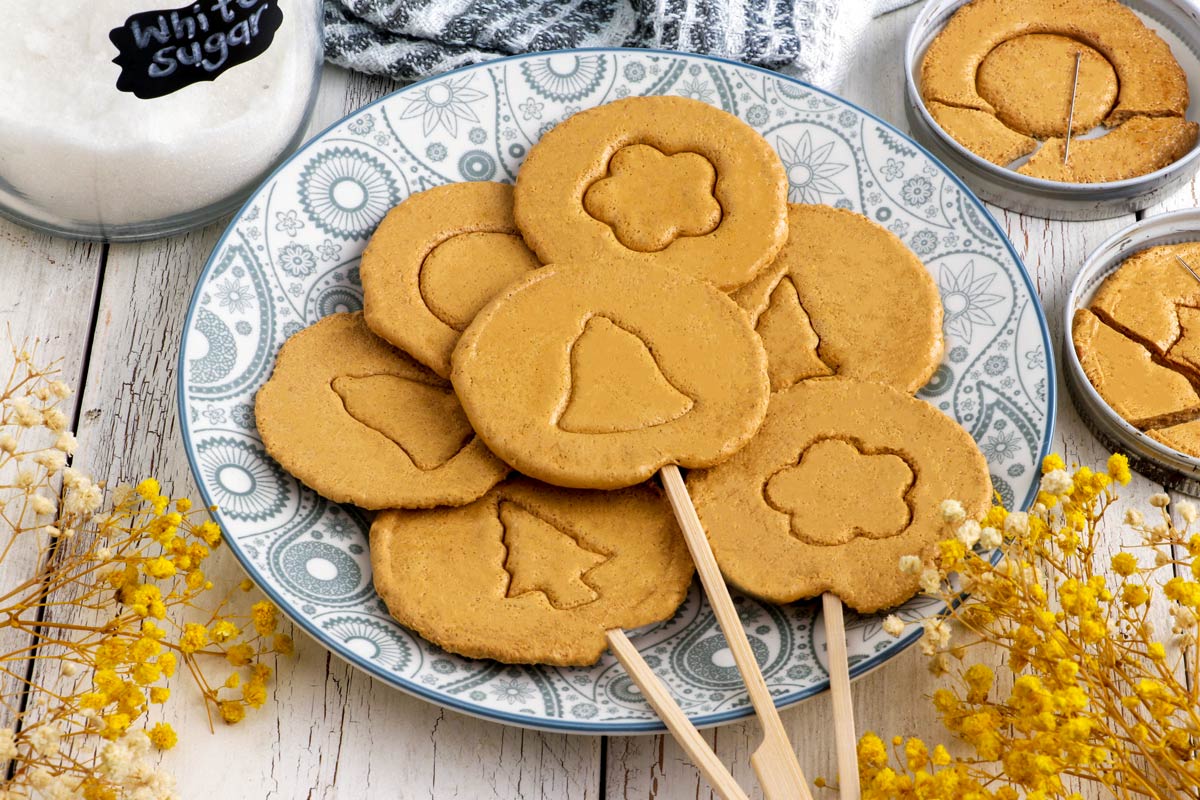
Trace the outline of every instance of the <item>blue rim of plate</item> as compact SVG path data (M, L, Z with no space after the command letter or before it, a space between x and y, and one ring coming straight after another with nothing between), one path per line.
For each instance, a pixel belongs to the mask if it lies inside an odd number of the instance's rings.
M277 607L307 634L336 655L367 674L428 702L479 718L532 730L591 735L618 735L665 732L665 726L655 722L582 723L545 719L534 723L526 716L488 709L435 692L422 685L379 670L350 650L331 640L316 625L292 613L290 606L263 578L248 558L229 539L225 541L248 575ZM546 56L595 52L611 53L634 52L688 57L747 69L784 80L844 104L896 134L943 170L1001 239L1016 264L1032 298L1042 334L1047 374L1055 380L1048 381L1046 429L1039 451L1038 463L1049 453L1057 419L1057 369L1045 314L1035 287L1022 260L1003 229L979 199L956 174L919 143L887 121L840 96L783 73L726 58L661 49L596 47L541 51L536 54ZM262 186L269 184L309 146L351 118L394 97L427 83L481 66L472 64L425 78L379 98L351 112L311 137L264 179ZM257 199L260 189L256 189L237 212L214 248L197 280L184 322L183 337L189 331L204 282L241 214ZM865 675L907 650L921 638L920 629L909 632L887 651L862 659L850 668L851 679ZM690 718L697 727L713 727L754 715L753 707L746 707ZM207 507L216 505L203 483L194 454L188 425L180 425L184 446L192 474ZM828 678L805 689L773 698L777 708L784 708L823 693L829 689ZM187 419L184 388L185 348L181 338L177 367L177 409L180 419ZM1035 480L1019 506L1024 511L1031 506L1039 487ZM485 62L489 66L521 59L533 54L521 54ZM211 514L224 531L227 527L218 509ZM997 550L993 561L1002 554Z

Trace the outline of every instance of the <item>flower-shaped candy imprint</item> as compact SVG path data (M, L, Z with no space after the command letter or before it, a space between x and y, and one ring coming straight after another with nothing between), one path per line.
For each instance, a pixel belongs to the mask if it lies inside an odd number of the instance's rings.
M567 666L593 664L607 647L605 634L609 629L638 627L671 617L686 596L694 569L688 551L664 497L646 485L613 492L569 491L522 478L504 482L475 502L461 508L383 512L373 523L369 542L376 588L395 618L441 648L472 658L490 658L509 663L536 663Z
M911 394L926 383L938 367L943 351L943 306L935 283L919 259L895 235L857 213L819 205L790 205L788 242L768 270L732 296L750 316L767 351L772 391L782 390L801 380L835 374L885 383Z
M386 215L362 255L361 267L366 321L374 332L409 354L442 377L449 377L451 352L459 336L482 306L506 285L540 264L525 245L512 218L512 187L491 182L449 184L412 195Z
M688 467L710 466L723 460L748 441L762 422L769 392L765 353L746 316L730 298L708 283L660 266L619 261L602 265L545 266L507 288L482 310L462 336L452 356L452 383L474 428L494 452L523 473L553 484L577 488L616 488L642 482L668 463Z
M773 257L786 239L786 174L777 155L761 135L736 117L699 101L670 96L628 98L576 114L547 133L531 150L516 179L514 214L526 241L545 263L591 263L601 269L616 261L672 267L729 291L751 280Z
M256 396L256 422L267 452L297 479L332 501L353 503L364 508L423 508L472 502L505 477L508 469L475 435L448 383L369 332L361 313L331 315L292 336L281 348L273 374Z
M805 381L773 395L761 432L743 449L718 467L689 473L687 485L723 574L732 585L771 602L784 603L832 592L857 611L868 613L902 603L918 590L918 576L901 573L897 566L902 555L927 556L944 533L940 507L943 500L959 500L973 519L985 513L992 489L987 464L972 438L951 419L924 402L882 384L835 378Z

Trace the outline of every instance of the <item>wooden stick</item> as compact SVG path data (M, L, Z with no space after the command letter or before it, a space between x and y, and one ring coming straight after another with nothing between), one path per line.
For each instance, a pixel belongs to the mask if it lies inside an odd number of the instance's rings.
M707 597L728 644L764 733L763 743L751 754L751 762L767 800L812 800L811 793L748 640L680 472L676 466L670 465L660 469L667 495L691 553Z
M657 677L636 648L621 629L607 631L608 644L614 655L693 763L718 795L725 800L748 800L747 796L724 765L675 701L665 686Z
M834 727L838 767L839 800L860 800L861 792L857 758L857 744L850 681L847 645L842 601L835 595L828 592L822 595L822 600L834 718Z

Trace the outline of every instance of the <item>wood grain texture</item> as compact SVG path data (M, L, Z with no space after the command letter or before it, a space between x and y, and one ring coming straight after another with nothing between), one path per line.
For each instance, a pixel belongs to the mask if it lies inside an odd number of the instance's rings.
M59 361L63 379L76 386L79 382L86 354L103 251L102 245L70 241L32 232L0 218L0 308L0 346L7 358L10 337L14 345L36 349L39 364ZM0 573L0 594L6 593L40 571L38 547L31 537L22 537L11 549ZM0 673L0 698L19 698L28 664L4 664L6 672ZM7 628L0 628L0 652L14 652L32 646L32 637ZM16 706L0 703L0 728L13 727L19 699ZM60 407L73 422L77 413L78 398L72 397ZM6 537L0 540L0 548L9 545Z
M691 762L704 777L711 789L723 800L747 800L747 796L671 695L669 690L657 676L622 630L609 630L606 637L611 651L671 733L675 741L686 754Z
M295 658L279 659L271 703L241 725L210 735L203 707L184 690L164 711L186 745L164 757L185 798L213 797L355 799L363 797L612 800L703 800L714 795L673 739L660 736L598 738L540 734L481 721L432 706L375 682L300 634ZM67 378L86 383L79 407L82 466L110 481L155 474L176 493L196 493L181 447L175 409L175 365L183 318L191 289L222 227L148 244L113 246L104 262L104 248L43 237L0 221L0 296L0 322L11 325L14 336L49 336L46 352L63 357ZM1086 255L1110 234L1133 221L1132 215L1108 221L1068 223L1039 220L992 209L1024 259L1046 309L1056 349L1062 345L1060 318L1067 287ZM950 744L929 703L922 699L938 687L915 648L853 684L854 709L860 732L921 736ZM869 29L842 95L904 129L902 44L919 5L879 18ZM837 777L831 707L828 694L780 712L807 777ZM314 131L389 91L395 84L328 69L318 103ZM749 757L760 736L754 720L700 732L743 787L756 786ZM1080 421L1060 381L1056 449L1084 463L1102 463L1108 454ZM1146 213L1198 205L1200 191L1195 182ZM226 551L213 558L214 581L237 582L243 572ZM1122 492L1127 502L1141 503L1162 488L1139 476ZM1110 551L1131 542L1110 525ZM93 333L93 309L101 276L103 284ZM16 563L0 574L0 588Z

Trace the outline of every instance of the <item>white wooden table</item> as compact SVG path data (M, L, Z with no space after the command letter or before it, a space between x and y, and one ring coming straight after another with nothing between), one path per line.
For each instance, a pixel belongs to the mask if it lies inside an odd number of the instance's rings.
M165 707L166 718L178 729L182 745L162 758L176 775L183 798L423 798L597 800L604 798L679 800L712 796L671 740L658 736L604 738L542 734L478 720L419 701L365 676L300 634L295 658L279 659L271 703L240 725L210 735L200 698L181 697ZM196 280L225 223L183 236L144 244L98 245L55 239L0 221L0 326L9 325L17 338L41 336L47 356L62 358L67 378L79 387L73 410L80 443L78 466L111 483L155 475L177 495L199 497L184 456L176 412L176 361L185 311ZM1086 254L1110 234L1134 221L1134 215L1098 222L1050 222L992 209L1024 260L1046 309L1056 349L1061 343L1060 313L1067 287ZM853 685L859 729L947 741L926 697L937 686L914 648ZM903 38L918 6L884 16L873 23L842 95L904 129L902 53ZM830 702L823 696L782 712L808 778L835 775ZM394 88L390 83L331 69L326 74L313 125L314 131ZM1102 463L1107 453L1078 420L1061 380L1055 449L1083 463ZM751 721L706 732L706 736L745 788L755 787L747 759L759 736ZM243 575L232 554L222 551L211 569L215 581L237 582ZM1145 214L1198 205L1195 183ZM1139 476L1123 494L1140 501L1161 488Z

